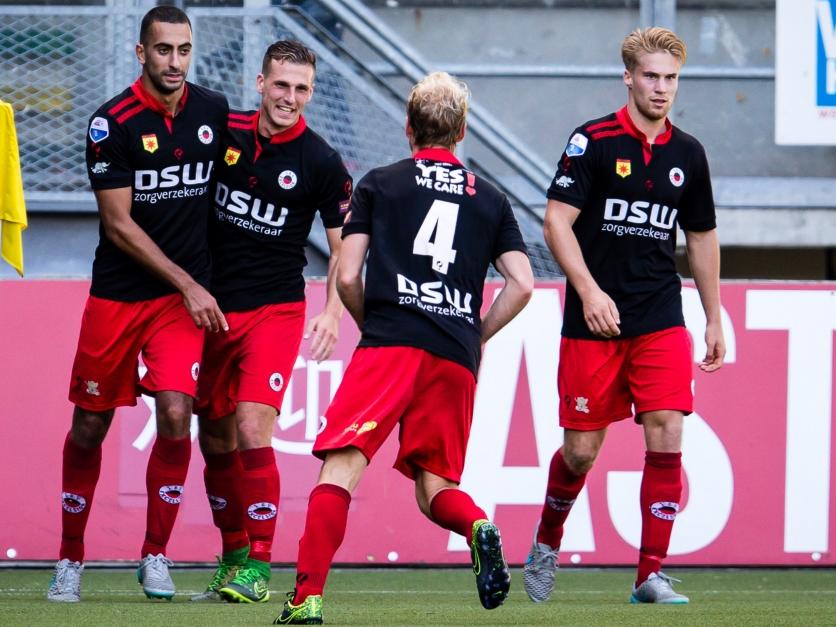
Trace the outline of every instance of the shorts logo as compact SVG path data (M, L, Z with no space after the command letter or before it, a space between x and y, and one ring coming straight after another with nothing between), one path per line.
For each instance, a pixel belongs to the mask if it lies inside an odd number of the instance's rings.
M278 179L278 183L281 188L287 190L294 188L297 182L297 175L293 171L289 170L285 170L279 174Z
M277 516L277 506L268 502L257 502L249 506L247 512L249 517L255 520L268 520Z
M156 134L145 134L141 136L143 146L144 150L150 153L154 153L158 150L159 146Z
M206 145L210 144L213 140L214 137L212 129L207 125L202 125L198 130L197 135L200 142Z
M181 501L184 490L184 485L166 485L159 488L158 493L161 499L167 503L175 505L179 505Z
M209 501L210 507L213 511L217 511L225 509L227 505L227 500L221 497L218 497L210 494L206 494Z
M575 406L575 411L584 413L589 414L590 410L588 407L588 398L582 397L576 397L575 400L576 405Z
M617 175L623 178L630 176L631 172L631 160L627 159L616 159L615 171Z
M556 511L566 511L570 510L576 499L561 499L550 496L547 496L547 505L552 509Z
M673 521L680 508L679 504L675 502L661 501L651 504L650 508L651 512L655 517L668 521Z
M238 162L241 152L239 149L228 147L225 154L224 159L225 163L229 166L235 165Z
M100 392L98 387L99 383L95 381L89 380L85 381L86 389L86 393L90 395L96 396L100 396Z
M360 425L358 423L354 423L345 429L343 433L351 432L351 431L355 432L359 435L377 428L378 424L376 421L368 421Z
M574 157L583 155L585 153L588 143L588 138L580 133L576 133L571 138L566 148L565 152L568 157Z
M572 185L575 181L571 178L563 174L560 178L555 180L556 185L562 188L567 188Z
M680 187L683 185L685 178L684 173L679 167L675 167L670 170L669 175L670 182L676 187Z
M284 385L283 378L281 374L276 372L270 375L269 382L270 388L276 392L282 391Z
M98 143L109 137L109 126L107 120L101 117L95 117L91 122L88 134L93 143Z
M62 492L62 508L69 513L75 514L80 513L85 509L87 504L85 498L76 494L68 492Z
M327 426L327 418L321 415L320 420L320 424L317 433L317 435L323 433Z
M192 366L191 367L191 375L194 381L197 381L200 369L200 365L199 362L194 362Z
M91 168L91 172L98 175L106 173L109 167L110 163L108 162L97 162Z

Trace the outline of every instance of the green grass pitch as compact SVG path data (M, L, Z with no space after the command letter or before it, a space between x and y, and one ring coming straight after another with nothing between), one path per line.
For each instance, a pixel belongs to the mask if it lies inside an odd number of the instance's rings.
M562 569L558 574L557 589L549 603L532 604L523 591L521 570L513 569L511 594L503 606L493 611L483 610L478 602L472 572L464 568L448 569L335 569L329 577L323 613L327 625L610 625L663 626L836 625L836 569L801 570L721 569L670 569L669 574L683 579L676 589L692 597L690 606L629 605L628 601L633 569ZM52 571L48 570L0 568L0 624L4 625L236 625L269 624L280 611L285 592L293 586L293 570L275 568L271 584L271 602L259 605L199 604L189 602L188 595L201 591L209 580L210 570L174 569L173 576L179 592L173 602L146 600L131 569L90 568L83 574L81 604L56 604L45 601L45 591Z

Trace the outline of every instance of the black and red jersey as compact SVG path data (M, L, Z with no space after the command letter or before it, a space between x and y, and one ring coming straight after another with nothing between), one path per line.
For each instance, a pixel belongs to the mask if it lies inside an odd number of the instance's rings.
M370 241L365 284L364 321L360 346L413 346L464 365L476 375L481 355L481 306L485 279L489 265L509 250L527 251L508 199L492 185L469 171L447 150L425 149L408 159L370 171L359 183L352 198L349 215L343 228L343 237L357 233L369 234Z
M666 129L651 145L632 121L625 107L614 114L586 123L575 130L562 156L546 196L581 209L573 226L584 260L596 282L615 302L620 314L621 337L630 337L684 324L681 300L681 284L675 265L676 225L687 231L707 231L716 227L715 212L708 164L703 147L696 139L666 121ZM566 291L563 335L572 338L595 339L584 322L582 304L575 289L569 284Z
M302 116L294 126L272 137L261 137L258 132L258 112L231 112L221 148L210 225L210 244L213 265L211 290L223 311L243 311L266 305L304 300L305 283L302 273L306 260L304 249L317 210L326 229L341 227L352 192L352 181L338 153L320 136L309 128Z
M146 89L139 80L99 108L90 119L86 139L86 159L91 188L101 190L131 187L132 196L131 217L149 236L169 259L190 274L200 284L208 287L209 265L207 229L211 176L229 109L225 96L186 82L178 114L172 117ZM93 264L91 294L106 299L129 302L154 298L175 292L175 288L152 273L110 241L100 224L100 238Z

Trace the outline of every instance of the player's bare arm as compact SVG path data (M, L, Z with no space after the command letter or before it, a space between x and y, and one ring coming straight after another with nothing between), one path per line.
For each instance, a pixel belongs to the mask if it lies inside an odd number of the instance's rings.
M578 241L571 227L581 211L571 205L549 198L544 221L544 234L547 245L581 299L583 303L584 318L589 329L596 336L608 338L620 335L620 316L615 303L598 285L592 276L585 262Z
M699 365L700 369L706 372L716 371L723 365L726 349L721 320L720 289L720 254L716 228L705 232L685 231L688 260L706 317L706 326L705 339L707 348L705 357Z
M340 251L339 261L337 267L336 288L342 302L360 329L362 329L364 314L364 289L362 273L370 240L369 234L355 233L344 238Z
M534 281L532 269L527 255L519 251L509 251L499 256L495 262L495 266L505 280L505 284L482 320L482 330L481 337L482 345L486 342L516 316L523 309L530 299L533 291Z
M322 312L310 320L304 334L305 339L313 338L310 347L311 357L318 362L328 358L331 354L338 339L339 322L343 312L343 306L337 292L336 277L341 247L341 228L331 228L325 230L329 248L329 258L326 285L326 301Z
M175 287L182 294L184 303L192 318L197 326L215 332L222 328L228 331L228 326L224 317L214 298L186 272L170 260L147 234L130 216L131 198L131 187L95 191L101 220L107 237L118 247L152 272Z

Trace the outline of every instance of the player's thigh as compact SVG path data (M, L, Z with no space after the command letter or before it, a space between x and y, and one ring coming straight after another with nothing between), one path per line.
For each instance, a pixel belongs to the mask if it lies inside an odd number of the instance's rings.
M325 413L325 423L314 444L313 453L323 460L327 452L353 446L362 452L367 459L371 459L398 423L417 390L415 383L421 364L423 350L406 347L362 347L355 351L333 400Z
M629 385L635 405L637 416L647 412L666 410L674 410L687 414L693 410L692 377L692 343L685 327L675 327L665 330L640 336L633 339L630 354L628 374Z
M591 340L568 338L561 338L558 372L558 383L560 427L582 431L593 431L606 428L610 423L632 416L631 400L626 373L627 340Z
M149 301L156 312L153 318L149 320L143 333L142 357L147 370L140 383L143 389L151 393L166 391L178 392L192 397L196 395L204 337L204 332L196 326L182 302L182 296L176 294Z
M469 369L455 362L425 352L416 389L421 393L415 394L401 420L400 447L394 467L410 478L415 478L416 469L421 469L455 483L460 482L472 421L476 382L474 375Z
M69 400L82 409L93 412L102 412L121 406L135 406L138 393L138 357L142 341L141 330L144 313L142 303L125 303L89 296L82 317L77 349L72 369L69 396Z

